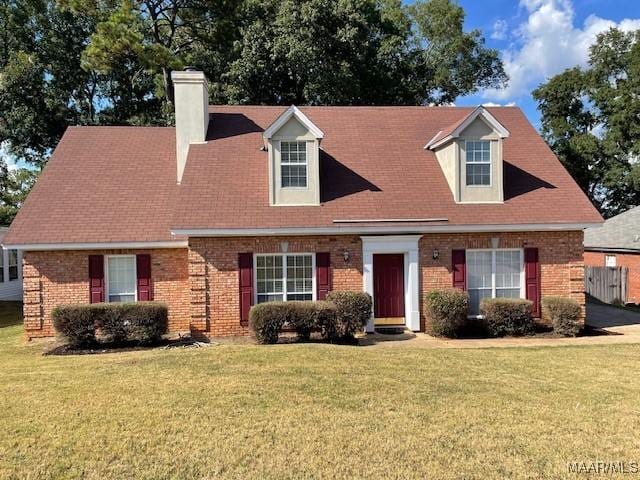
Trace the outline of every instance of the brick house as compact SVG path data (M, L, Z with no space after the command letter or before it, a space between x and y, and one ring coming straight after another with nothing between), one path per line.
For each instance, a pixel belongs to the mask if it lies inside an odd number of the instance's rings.
M605 221L601 228L590 228L585 231L584 248L585 248L584 259L586 265L616 267L628 267L628 295L627 302L640 304L640 205Z
M328 107L208 106L207 82L201 71L174 72L176 128L144 127L74 127L67 130L4 240L24 253L24 325L28 338L52 336L51 311L55 304L146 300L153 299L169 305L171 331L188 330L202 336L247 335L250 305L269 300L321 299L332 289L370 292L375 307L366 330L373 331L376 325L403 325L416 332L425 328L424 295L433 288L455 286L469 291L474 316L483 297L521 297L533 300L535 314L539 316L541 296L560 295L583 301L583 230L603 220L517 107Z

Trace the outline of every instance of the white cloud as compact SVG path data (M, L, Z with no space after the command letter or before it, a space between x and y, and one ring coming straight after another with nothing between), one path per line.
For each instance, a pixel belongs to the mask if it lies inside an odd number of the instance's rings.
M499 19L494 22L493 29L491 36L492 39L499 40L504 40L507 36L508 23L505 20Z
M574 26L575 14L570 0L521 0L519 5L527 11L529 17L513 32L517 40L516 44L503 52L503 60L506 71L510 78L509 87L502 90L489 90L484 93L483 97L500 100L516 98L528 92L549 77L576 65L584 66L587 62L589 46L595 41L596 35L612 27L617 27L626 31L640 28L640 19L624 19L618 23L592 14L587 18L581 28Z
M501 106L511 107L516 105L516 102L509 102L504 104L492 102L484 102L483 101L482 106L489 107L503 107Z

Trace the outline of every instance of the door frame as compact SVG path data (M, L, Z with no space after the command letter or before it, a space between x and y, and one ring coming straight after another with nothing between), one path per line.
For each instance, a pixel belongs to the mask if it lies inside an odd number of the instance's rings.
M404 258L405 318L406 327L413 331L420 331L419 284L419 240L423 235L391 235L387 236L361 236L363 253L363 290L371 295L375 303L373 284L373 255L390 253L403 254ZM371 315L365 330L370 333L375 332L374 319L374 310L372 305Z

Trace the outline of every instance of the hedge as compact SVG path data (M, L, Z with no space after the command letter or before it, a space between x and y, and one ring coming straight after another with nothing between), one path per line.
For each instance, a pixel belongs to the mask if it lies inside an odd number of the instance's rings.
M325 301L315 301L265 302L252 307L250 311L250 325L259 343L268 344L277 343L279 335L286 326L295 329L300 339L308 340L312 331L318 330L324 339L331 341L352 341L356 333L362 330L370 318L372 306L371 298L368 294L359 292L331 292Z
M52 318L54 327L59 336L69 345L73 347L80 347L92 345L96 343L95 309L90 306L81 305L56 306L52 312Z
M498 337L503 336L517 336L526 335L534 333L534 323L532 313L532 302L528 300L507 298L485 298L481 300L480 309L481 314L484 318L485 327L490 336Z
M542 299L542 315L544 319L549 320L553 327L554 332L564 336L576 336L579 332L582 326L581 318L582 314L582 309L579 303L573 299L563 297L549 296Z
M326 338L330 340L352 340L355 336L355 334L362 331L370 319L372 314L372 299L370 295L364 292L338 291L332 291L327 296L327 300L336 306L336 323L335 328L325 334Z
M59 306L54 309L52 314L54 326L59 335L63 337L69 345L76 347L87 346L98 343L115 345L135 343L142 345L157 343L167 331L168 317L168 310L166 305L154 302L141 302L139 303L102 303L87 305L73 305Z
M300 339L305 340L309 339L311 331L315 329L334 328L336 313L335 304L328 302L296 301L285 302L277 301L263 303L253 306L250 311L250 325L259 343L266 344L272 344L277 343L279 335L285 326L295 329Z
M426 297L426 312L429 319L429 333L436 336L450 337L455 337L459 335L461 330L466 324L469 306L469 297L467 293L460 290L451 288L452 289L439 289L429 292Z

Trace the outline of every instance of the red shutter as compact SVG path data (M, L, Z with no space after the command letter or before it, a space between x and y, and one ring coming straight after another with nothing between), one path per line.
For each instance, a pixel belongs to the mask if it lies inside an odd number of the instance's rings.
M239 296L240 314L241 324L247 324L249 320L249 313L250 309L253 304L253 253L240 253L238 257L239 275Z
M99 303L104 302L104 259L102 255L90 255L88 260L89 266L89 279L90 299L90 303Z
M526 298L533 302L532 312L534 317L540 317L540 299L541 295L540 278L540 270L538 248L524 248L525 274L525 278Z
M136 259L137 287L137 301L153 301L153 296L151 274L151 259L149 254L137 254Z
M330 253L326 252L318 252L316 255L316 280L317 294L316 296L317 300L324 300L331 289L331 276Z
M466 257L465 250L452 250L452 269L453 285L454 287L464 291L466 290Z

